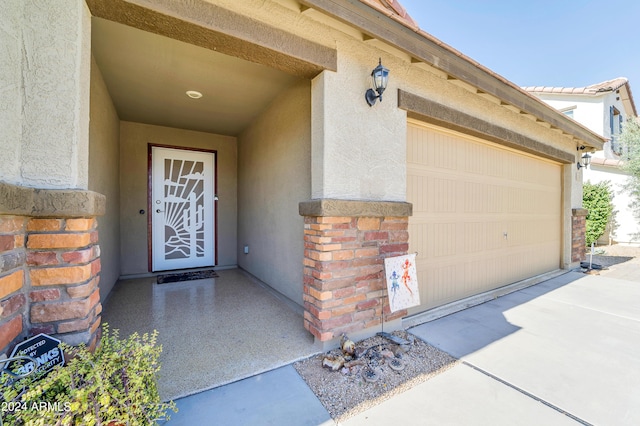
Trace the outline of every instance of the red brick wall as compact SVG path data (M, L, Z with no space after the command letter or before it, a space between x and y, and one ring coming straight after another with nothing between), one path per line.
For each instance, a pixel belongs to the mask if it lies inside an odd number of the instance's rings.
M22 339L42 332L56 336L72 344L85 343L92 345L95 341L100 320L101 307L98 287L100 266L97 226L96 218L31 218L23 216L0 215L0 295L0 353L7 353Z
M26 251L25 246L25 238L26 218L22 216L0 216L0 352L8 347L11 343L16 342L18 337L23 335L27 302L24 292Z
M381 324L384 310L384 321L390 321L407 315L406 309L391 314L386 299L386 283L384 277L384 257L406 254L408 249L408 219L404 217L321 217L306 216L305 220L304 239L305 244L304 267L304 320L305 328L321 341L327 341L340 336L342 332L348 333L369 328Z

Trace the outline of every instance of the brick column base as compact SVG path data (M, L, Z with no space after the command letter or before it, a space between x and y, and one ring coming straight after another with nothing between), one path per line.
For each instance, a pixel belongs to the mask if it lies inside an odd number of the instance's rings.
M100 323L101 304L98 287L100 267L97 222L94 218L75 218L59 219L50 218L46 219L30 219L27 224L27 263L30 281L29 299L31 303L29 319L32 334L43 333L57 335L69 344L94 343L97 329Z
M25 339L40 333L50 334L72 345L84 343L90 347L95 346L99 330L101 307L98 287L100 267L97 224L96 216L104 213L104 196L89 191L69 190L39 190L0 183L0 354L8 355L16 344Z
M25 264L26 260L25 241L25 228L26 218L22 216L0 216L0 351L5 349L12 343L17 341L18 336L21 336L28 321L27 304L27 296L25 292Z
M319 200L300 204L300 211L305 217L304 240L305 244L304 263L304 325L319 341L324 342L337 338L343 333L360 332L378 326L383 322L393 321L408 315L406 310L391 313L388 306L384 268L384 257L406 254L408 249L408 218L412 206L406 203ZM332 215L341 212L350 215Z
M582 262L585 258L586 236L586 217L589 211L581 208L572 209L572 238L571 261L574 262Z

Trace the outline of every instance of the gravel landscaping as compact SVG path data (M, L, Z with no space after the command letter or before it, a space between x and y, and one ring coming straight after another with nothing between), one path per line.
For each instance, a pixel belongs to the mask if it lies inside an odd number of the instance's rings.
M640 247L624 245L611 245L609 246L598 246L594 248L593 263L607 268L622 263L633 260L635 258L640 257ZM587 250L586 255L586 262L589 262L590 258L590 250Z
M420 383L454 366L458 361L446 353L434 347L405 331L397 331L390 334L409 341L409 345L399 345L381 336L374 336L356 343L355 348L356 357L346 362L345 366L335 371L322 366L325 358L332 359L344 355L339 348L295 363L294 367L321 402L334 420L340 422Z

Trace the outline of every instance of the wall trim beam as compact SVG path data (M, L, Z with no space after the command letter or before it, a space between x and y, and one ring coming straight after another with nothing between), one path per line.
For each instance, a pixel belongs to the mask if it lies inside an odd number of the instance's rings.
M303 78L312 79L324 70L337 71L337 50L313 42L221 7L202 0L191 0L187 2L168 0L85 0L93 16L116 22L136 28L267 66Z
M407 111L408 117L490 141L508 147L566 164L575 162L575 154L566 152L513 131L486 121L433 101L399 89L398 94L398 107Z

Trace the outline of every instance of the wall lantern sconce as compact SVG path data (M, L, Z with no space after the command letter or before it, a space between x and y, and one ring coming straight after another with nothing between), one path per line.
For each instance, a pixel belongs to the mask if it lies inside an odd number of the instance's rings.
M581 157L582 161L583 162L578 161L577 164L577 166L578 170L579 170L584 167L584 168L588 167L591 161L591 156L587 153L586 153Z
M385 90L387 86L388 80L389 70L381 65L381 59L379 59L379 63L377 67L372 71L371 75L372 79L373 89L368 89L365 94L365 98L367 102L370 107L375 104L377 99L382 100L382 95Z

